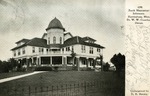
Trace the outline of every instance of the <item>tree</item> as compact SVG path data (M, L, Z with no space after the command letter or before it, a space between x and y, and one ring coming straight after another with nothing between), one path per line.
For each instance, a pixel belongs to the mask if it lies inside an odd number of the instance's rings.
M16 60L12 58L10 58L10 59L6 61L1 61L0 59L0 72L8 72L13 71L13 70L17 65L18 64Z
M11 58L7 61L9 62L10 70L12 70L18 66L18 62L13 58Z
M116 56L116 54L112 57L110 61L113 63L116 68L116 71L119 72L120 72L125 69L125 55L123 55L120 53L118 54Z
M73 70L75 67L74 60L75 62L76 52L75 54L74 50L72 46L71 54L70 54L72 58Z
M110 64L108 62L104 65L103 66L103 70L105 71L109 71Z

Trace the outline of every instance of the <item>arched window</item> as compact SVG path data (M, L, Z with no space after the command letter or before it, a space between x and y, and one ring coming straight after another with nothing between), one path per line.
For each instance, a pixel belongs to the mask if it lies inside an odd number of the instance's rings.
M48 44L50 44L50 37L48 37Z
M62 37L60 37L60 44L62 44Z
M54 35L53 40L53 44L56 44L56 37Z

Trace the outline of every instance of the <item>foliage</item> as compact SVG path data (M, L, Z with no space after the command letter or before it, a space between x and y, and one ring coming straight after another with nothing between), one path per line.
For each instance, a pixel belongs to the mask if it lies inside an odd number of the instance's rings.
M17 61L15 59L11 58L7 61L1 61L0 59L0 72L9 72L14 70L18 65Z
M104 65L103 66L103 70L105 71L109 71L110 65L108 62Z
M52 68L47 66L42 66L41 67L37 67L36 66L35 71L52 71Z
M116 71L119 71L120 73L120 71L125 69L125 56L120 53L118 54L116 56L116 54L112 57L110 61L113 63L116 68Z

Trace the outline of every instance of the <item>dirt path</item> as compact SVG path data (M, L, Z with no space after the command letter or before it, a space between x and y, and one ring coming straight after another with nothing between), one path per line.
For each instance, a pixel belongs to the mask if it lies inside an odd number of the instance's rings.
M0 83L8 82L9 81L21 78L33 75L45 72L46 71L40 71L36 72L30 73L25 74L12 77L4 78L5 79L0 79Z

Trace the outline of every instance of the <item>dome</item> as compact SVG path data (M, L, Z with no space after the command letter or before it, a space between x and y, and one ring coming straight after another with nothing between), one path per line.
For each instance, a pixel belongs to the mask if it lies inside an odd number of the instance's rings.
M65 30L62 25L60 21L55 17L49 24L47 28L45 29L48 30L53 28L57 28L62 29L65 31Z

